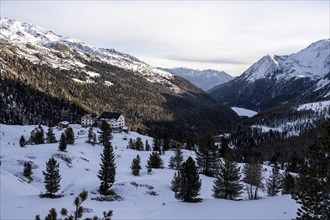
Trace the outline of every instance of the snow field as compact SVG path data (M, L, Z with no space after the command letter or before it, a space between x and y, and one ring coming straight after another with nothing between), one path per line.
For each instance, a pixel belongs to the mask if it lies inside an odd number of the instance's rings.
M58 144L29 145L23 148L19 146L19 139L22 134L28 140L31 131L37 126L17 126L0 124L1 149L0 154L1 166L1 178L0 191L1 195L0 206L0 219L32 219L39 213L43 219L47 214L50 208L56 208L58 212L63 207L73 210L73 200L83 190L88 190L88 198L82 205L89 211L84 213L84 217L101 216L103 211L110 210L114 211L113 219L254 219L291 219L295 217L298 205L288 196L266 197L264 193L260 192L261 200L248 201L244 192L242 201L231 201L212 198L213 178L200 175L202 186L199 197L204 200L200 203L184 203L176 200L170 188L172 179L175 171L167 168L169 158L173 155L174 151L168 151L162 157L165 169L153 169L152 175L148 175L145 168L150 152L127 149L128 140L140 137L144 144L146 139L152 145L152 138L138 134L134 132L114 134L112 143L116 157L116 180L112 188L122 199L121 201L105 202L90 200L98 196L97 190L99 185L99 180L96 176L100 168L100 156L103 147L99 145L93 146L85 142L87 138L88 128L82 128L78 125L70 125L74 130L76 137L75 144L67 146L67 152L58 152ZM54 199L40 198L38 194L45 192L42 173L45 169L47 160L53 155L60 164L61 188L58 194L64 194L62 198ZM138 154L140 155L142 168L140 176L136 177L131 174L130 166L133 159ZM27 184L27 180L23 175L23 163L31 160L33 169L32 182ZM195 152L183 150L185 159L191 156L195 159ZM54 127L54 132L58 141L62 132ZM271 167L265 166L264 178L268 177ZM79 135L77 131L85 131ZM43 126L46 133L47 126ZM58 157L63 157L67 162ZM243 163L238 165L242 167Z

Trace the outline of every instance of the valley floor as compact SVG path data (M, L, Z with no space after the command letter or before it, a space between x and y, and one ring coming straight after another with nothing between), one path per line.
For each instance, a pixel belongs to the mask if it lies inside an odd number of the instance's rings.
M73 200L83 190L87 190L89 195L88 200L82 204L85 209L84 217L102 216L103 211L110 210L114 212L112 219L291 219L295 217L298 206L289 195L273 197L266 197L265 193L260 193L261 199L254 201L249 201L244 194L241 201L231 201L212 198L213 178L202 176L201 203L184 203L176 200L170 188L174 170L168 169L153 169L152 175L148 175L145 167L150 151L138 151L127 149L129 138L141 137L144 143L146 139L151 144L152 138L140 135L134 132L114 134L112 142L116 156L116 179L113 189L122 199L121 201L105 202L96 201L91 199L98 196L97 190L99 185L99 180L96 175L100 167L100 155L102 151L102 145L93 146L87 143L87 129L82 128L78 125L72 125L76 136L75 145L68 145L67 152L58 152L58 143L54 144L32 145L22 148L18 144L20 136L24 135L27 139L35 126L18 126L0 125L1 148L0 155L1 164L0 219L32 219L39 213L43 219L51 208L55 208L59 211L63 207L73 210ZM45 164L52 155L60 164L60 173L62 177L60 193L65 196L58 199L39 198L39 194L45 192L42 173L45 169ZM140 176L136 177L131 174L130 166L133 159L138 154L140 155L142 168ZM33 180L30 184L23 175L23 164L28 161L32 163L33 172L32 176ZM169 159L174 153L169 150L162 158L166 167ZM195 157L195 153L190 151L184 151L185 159L189 156ZM267 177L270 167L264 166L264 176ZM62 131L54 129L58 140ZM47 131L47 127L43 128Z

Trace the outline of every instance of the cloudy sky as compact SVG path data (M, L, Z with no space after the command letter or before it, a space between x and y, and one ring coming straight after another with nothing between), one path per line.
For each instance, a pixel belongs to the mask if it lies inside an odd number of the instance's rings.
M135 56L154 66L169 67L188 67L198 69L212 69L223 70L233 75L239 75L251 65L266 54L274 54L283 55L297 52L317 40L329 38L330 32L330 1L187 1L30 1L1 0L0 4L1 16L15 19L24 22L29 22L64 36L78 38L93 46L107 48L112 48Z

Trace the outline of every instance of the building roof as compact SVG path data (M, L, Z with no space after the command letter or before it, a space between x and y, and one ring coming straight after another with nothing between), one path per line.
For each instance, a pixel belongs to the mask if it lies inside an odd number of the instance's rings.
M115 119L117 120L122 114L123 113L109 112L103 112L101 116L101 118L110 119Z

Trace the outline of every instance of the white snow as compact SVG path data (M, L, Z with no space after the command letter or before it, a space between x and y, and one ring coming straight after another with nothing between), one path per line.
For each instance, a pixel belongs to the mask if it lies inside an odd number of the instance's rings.
M247 109L238 107L231 107L232 110L236 112L239 116L243 116L252 117L257 114L257 112L252 110Z
M298 206L289 196L266 197L264 191L259 194L263 197L256 201L248 201L244 192L242 201L231 201L212 198L213 178L200 175L203 182L200 197L204 200L200 203L184 203L176 200L170 188L174 171L167 168L161 169L153 169L151 176L147 174L145 166L150 152L130 150L126 148L129 138L141 137L144 143L146 139L152 145L152 138L140 135L134 132L113 134L112 143L116 157L116 179L113 189L124 200L111 202L100 202L90 199L96 196L99 183L97 175L100 165L100 156L103 147L99 145L92 146L86 142L88 128L83 128L79 125L71 125L76 136L75 144L67 146L67 152L58 152L58 143L52 144L32 145L22 148L18 144L20 136L24 135L28 139L31 131L37 126L17 126L0 124L1 145L0 158L1 162L0 207L0 219L32 219L39 213L43 219L50 209L54 207L59 211L63 206L73 211L73 199L83 190L87 190L89 194L88 200L82 204L86 208L91 208L90 213L84 213L84 217L101 216L103 211L110 209L114 211L113 219L253 219L291 219L295 217ZM60 165L60 173L62 177L60 192L65 196L58 199L39 198L39 194L45 191L42 172L45 168L45 163L51 156L55 156ZM140 176L136 177L131 174L130 168L131 160L139 154L140 155L142 168ZM30 161L33 166L32 182L28 184L26 179L22 174L25 161ZM162 157L166 168L169 158L173 155L173 151L168 151ZM191 156L195 159L195 152L184 150L184 158ZM263 173L267 179L271 167L263 166L265 171ZM70 164L59 158L58 153L71 160ZM55 128L54 132L58 140L62 131ZM152 190L158 195L152 196L147 193ZM137 188L132 182L139 184ZM48 127L42 126L46 131ZM124 140L126 136L128 140Z
M113 83L109 81L105 81L104 83L106 86L110 86L108 87L115 85Z
M61 52L53 48L52 45L60 44L68 46L71 50L75 50L82 57L87 60L92 60L97 62L102 61L112 65L132 71L136 74L141 75L151 82L158 83L164 83L176 89L176 86L170 81L175 77L171 73L158 69L147 64L130 55L110 49L96 48L88 45L82 41L77 39L65 37L55 34L40 27L6 18L0 18L0 39L16 46L16 51L30 61L36 63L42 63L47 64L56 68L77 70L86 66L87 65L75 59L75 54L67 51ZM92 77L98 77L99 73L89 71L86 73ZM35 55L36 52L41 53L43 59L41 62ZM61 53L64 58L61 59L55 55ZM27 46L28 43L31 46Z
M269 55L265 56L255 63L241 75L249 82L253 82L259 79L268 78L274 78L278 80L288 80L294 78L302 78L307 77L313 80L318 80L325 76L325 75L329 73L330 65L330 39L326 39L315 42L306 48L296 53L289 55L280 56L274 55ZM325 83L329 84L329 81L323 81L320 86L324 86Z
M298 111L305 110L313 110L315 112L325 111L325 113L327 113L330 107L330 100L328 100L326 101L318 102L308 103L301 105L300 104L297 108Z

